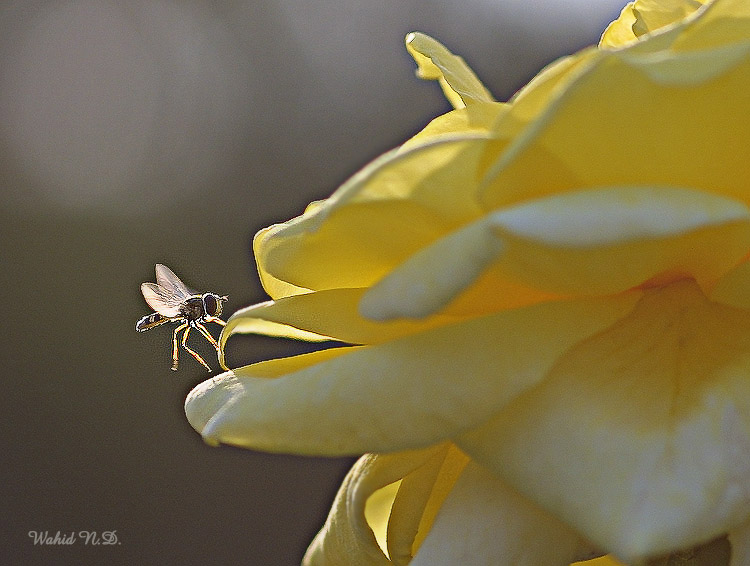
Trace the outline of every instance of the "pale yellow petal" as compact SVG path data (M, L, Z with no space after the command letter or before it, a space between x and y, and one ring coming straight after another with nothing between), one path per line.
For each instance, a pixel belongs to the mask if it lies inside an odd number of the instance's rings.
M476 280L488 266L494 262L505 249L502 240L494 234L486 218L459 230L418 251L403 264L380 281L364 295L360 304L360 311L367 318L380 321L398 318L422 318L438 311Z
M750 4L745 0L713 0L699 16L692 21L680 35L672 46L674 50L679 51L702 50L750 40Z
M453 445L447 445L444 451L436 454L426 463L406 476L400 483L398 491L393 503L389 519L387 540L388 554L394 565L407 566L429 532L440 507L468 462L468 458Z
M394 500L401 484L403 480L398 480L374 492L367 500L364 512L367 523L374 535L379 546L385 555L393 562L387 550L387 533L389 521Z
M476 566L568 566L575 555L579 545L579 536L571 529L519 495L477 464L469 462L443 504L430 531L410 566L421 566L470 564Z
M260 231L254 241L254 250L262 282L273 299L285 296L272 294L275 289L285 290L278 282L309 290L367 286L384 275L395 265L445 232L482 214L476 200L477 181L483 172L479 170L486 140L468 135L455 139L441 139L415 147L408 151L387 154L366 167L345 184L331 197L299 217Z
M608 556L604 556L589 560L574 562L572 566L625 566L619 561L610 555L606 555Z
M448 112L434 119L418 133L399 147L397 151L402 152L436 139L453 137L457 134L481 134L497 138L498 133L494 130L494 126L500 117L508 113L511 109L509 105L497 102L478 103Z
M482 190L482 202L487 209L495 209L515 202L553 193L616 185L682 186L731 197L750 204L750 193L744 180L750 177L750 162L745 153L745 137L750 128L750 116L744 96L728 96L727 93L743 93L750 82L750 43L745 42L685 55L672 53L640 54L627 51L608 52L596 57L509 147L492 167Z
M235 334L257 334L311 341L337 340L348 344L365 344L380 343L435 327L457 322L459 317L439 315L421 321L403 320L379 323L363 317L358 313L358 304L366 289L331 289L286 297L275 301L267 301L238 310L227 321L219 340L223 353L227 340Z
M457 109L474 103L489 102L495 101L492 96L461 57L455 55L439 42L423 33L415 32L407 35L405 40L407 49L414 59L418 66L418 76L423 79L438 80L449 102Z
M491 225L509 248L500 260L503 268L518 279L552 291L578 293L614 293L643 283L654 277L689 276L706 286L717 279L744 257L750 244L750 210L740 202L692 190L661 187L612 187L604 189L563 194L500 211L492 216Z
M500 313L429 330L386 343L362 347L341 348L258 363L220 375L197 386L186 399L185 410L189 422L209 442L230 444L267 451L325 455L340 455L408 449L434 444L479 424L543 377L560 355L577 342L606 327L627 313L641 293L635 292L612 298L553 302Z
M539 73L511 99L510 110L500 116L495 129L496 134L517 134L521 131L517 124L512 128L507 124L513 120L520 124L525 125L540 114L555 97L564 91L565 87L590 65L594 63L600 55L595 48L588 48L574 55L564 57L550 64Z
M419 251L377 283L363 296L359 311L367 318L386 320L402 317L419 318L437 312L451 312L450 302L463 293L477 298L463 300L489 310L503 300L510 302L517 300L502 283L496 285L494 299L489 287L471 288L490 267L489 281L516 281L530 288L554 294L610 294L643 284L655 278L693 277L707 287L744 257L750 244L750 212L743 203L688 189L641 187L612 187L604 189L567 193L499 210L440 239Z
M704 2L697 0L636 0L631 8L637 17L637 21L633 25L634 33L639 36L659 30L666 26L680 24L686 18L700 8Z
M625 6L618 19L612 22L605 31L600 41L600 47L607 48L617 48L625 46L639 39L643 39L645 35L664 30L665 26L672 26L680 24L685 18L692 14L702 6L703 2L696 0L637 0Z
M365 510L368 499L378 490L400 479L429 460L436 453L444 448L435 447L424 450L383 455L365 455L358 460L343 481L325 524L310 546L303 560L303 566L348 566L355 564L366 566L387 566L390 562L377 543L375 536L365 517Z
M746 518L750 504L750 329L748 312L709 302L694 282L685 281L649 291L629 316L567 352L538 386L529 390L483 426L456 441L460 447L526 495L579 530L594 543L613 552L627 562L694 546L716 537Z
M604 32L599 42L599 47L612 49L619 48L638 40L634 28L637 18L637 16L633 8L635 3L629 2L622 10L618 18L610 23Z
M724 304L735 307L750 310L750 262L744 261L725 275L718 283L711 293L711 299Z

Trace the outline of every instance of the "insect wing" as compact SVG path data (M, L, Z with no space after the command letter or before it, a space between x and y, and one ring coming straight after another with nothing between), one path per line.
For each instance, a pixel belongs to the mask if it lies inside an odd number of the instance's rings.
M181 301L197 293L191 290L177 277L175 273L163 264L156 264L156 284L168 293L178 296L180 301Z
M150 307L163 316L171 318L180 315L179 307L183 300L183 297L172 292L168 289L154 283L142 283L141 290L144 298Z

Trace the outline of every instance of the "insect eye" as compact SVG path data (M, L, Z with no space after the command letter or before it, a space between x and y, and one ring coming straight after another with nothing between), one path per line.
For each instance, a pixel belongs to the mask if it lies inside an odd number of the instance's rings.
M219 313L220 309L220 305L217 300L216 296L212 294L205 294L203 297L204 309L206 313L210 316L215 316Z

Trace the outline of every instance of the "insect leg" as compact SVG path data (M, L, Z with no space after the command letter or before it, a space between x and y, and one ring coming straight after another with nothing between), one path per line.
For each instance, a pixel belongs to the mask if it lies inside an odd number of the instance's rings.
M219 346L217 342L204 326L200 323L196 323L196 327L207 340L215 347L218 352L219 350Z
M226 326L226 322L219 318L215 317L206 317L205 320L207 322L213 322L221 325L222 326Z
M200 363L210 372L211 370L210 366L205 362L201 356L187 346L186 342L190 331L192 327L188 326L183 335L182 343L182 347L187 351Z
M171 369L175 372L178 368L178 333L182 330L188 327L188 322L180 325L174 329L173 334L173 361Z

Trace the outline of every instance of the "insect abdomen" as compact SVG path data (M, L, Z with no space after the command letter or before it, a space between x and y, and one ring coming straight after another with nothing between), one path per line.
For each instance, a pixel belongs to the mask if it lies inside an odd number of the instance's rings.
M136 324L136 330L140 332L147 330L160 325L170 320L170 318L165 317L158 313L154 312L141 318Z

